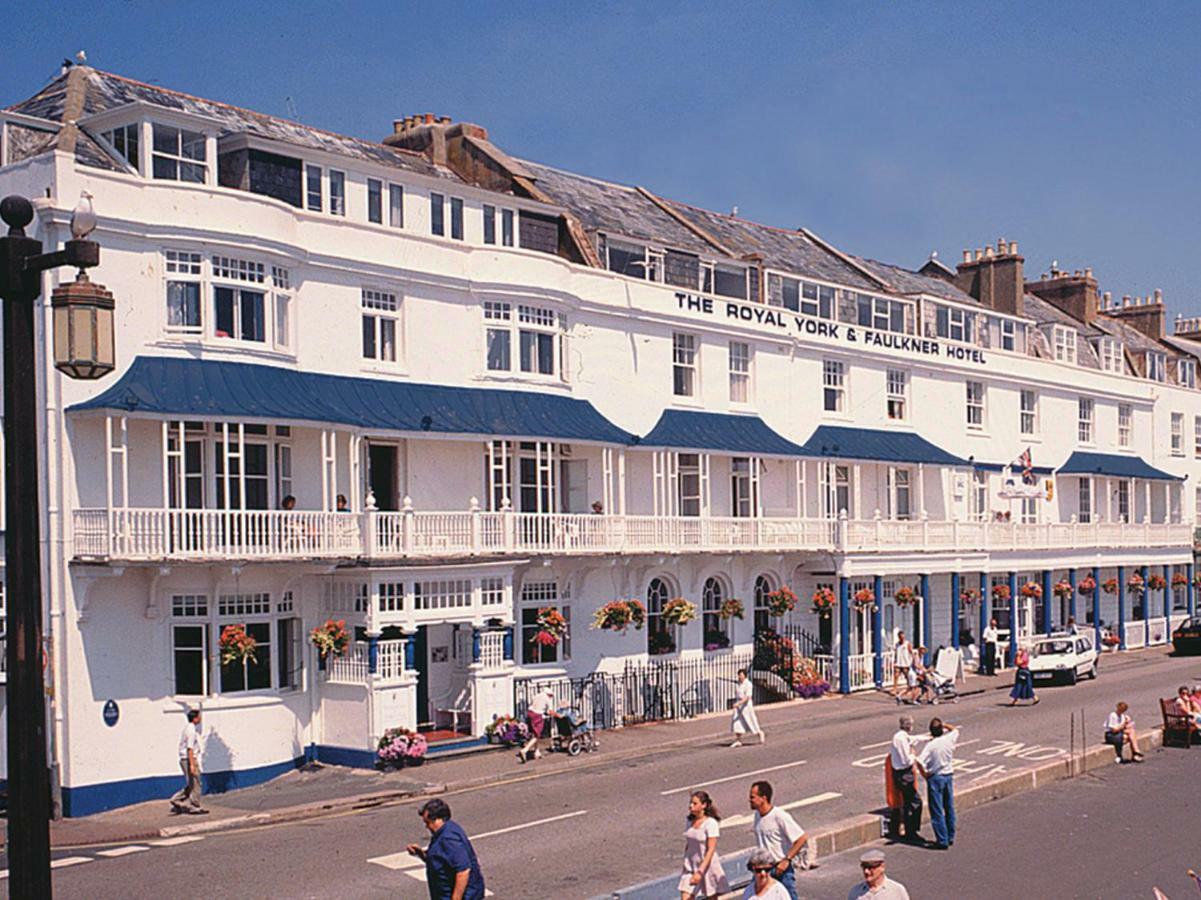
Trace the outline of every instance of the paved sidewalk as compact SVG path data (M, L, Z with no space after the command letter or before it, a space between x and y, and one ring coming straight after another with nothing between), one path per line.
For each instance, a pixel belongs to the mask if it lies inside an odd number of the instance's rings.
M547 754L541 759L521 766L512 750L497 749L442 759L433 756L423 767L384 772L315 764L257 786L204 798L210 813L204 816L171 815L167 800L156 800L83 818L58 820L51 825L51 843L57 847L109 843L249 827L270 822L293 821L360 807L399 802L409 798L548 776L611 763L622 758L672 752L673 748L691 744L719 743L728 737L728 713L717 712L689 720L652 723L599 732L599 750L573 759L563 754ZM832 694L818 700L799 700L763 706L758 714L770 740L773 729L805 719L811 727L827 720L876 716L883 705L893 706L890 696L879 692L864 692L843 697ZM969 675L961 693L1009 689L1010 679L1003 674L992 679ZM1112 670L1140 664L1138 654L1104 660Z

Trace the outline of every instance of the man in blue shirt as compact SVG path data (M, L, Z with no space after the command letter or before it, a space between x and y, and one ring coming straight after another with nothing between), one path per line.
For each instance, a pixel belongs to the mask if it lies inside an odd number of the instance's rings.
M418 811L432 837L427 849L411 843L407 847L407 852L425 861L430 900L483 900L485 893L484 879L473 847L465 831L451 819L451 809L442 799L428 800Z

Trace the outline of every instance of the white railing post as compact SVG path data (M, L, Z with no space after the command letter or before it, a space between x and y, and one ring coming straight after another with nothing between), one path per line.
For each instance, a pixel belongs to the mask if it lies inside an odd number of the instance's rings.
M412 498L407 495L402 500L401 548L404 555L409 557L412 553L415 543L415 521Z
M838 550L842 552L846 552L849 544L848 525L848 517L846 509L839 511L837 522L837 531L835 543Z
M922 548L926 549L930 547L929 538L929 524L928 513L924 508L919 515L921 531Z
M882 542L882 518L880 509L876 508L873 515L874 527L874 539L875 549L880 549Z
M1151 525L1151 521L1149 511L1147 511L1144 516L1143 525L1143 546L1149 546Z
M481 550L481 512L478 498L473 496L470 500L469 510L470 514L470 544L473 555L478 555Z
M509 551L513 550L515 546L515 516L510 499L506 496L502 502L502 522L503 544L505 549Z

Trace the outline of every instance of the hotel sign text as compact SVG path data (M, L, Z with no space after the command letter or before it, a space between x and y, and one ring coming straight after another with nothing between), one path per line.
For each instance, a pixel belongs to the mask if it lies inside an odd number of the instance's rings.
M782 308L722 301L707 297L679 292L675 294L680 311L733 319L785 332L826 338L843 343L892 350L913 355L943 358L985 365L986 361L983 351L977 347L964 346L939 340L908 335L800 315Z

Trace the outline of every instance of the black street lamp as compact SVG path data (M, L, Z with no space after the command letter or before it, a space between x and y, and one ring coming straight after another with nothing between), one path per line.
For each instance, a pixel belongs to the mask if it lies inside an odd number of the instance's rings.
M0 202L0 218L9 226L8 235L0 238L0 297L3 301L4 411L6 490L6 574L8 601L7 657L8 837L9 893L12 898L49 898L51 894L49 824L51 799L47 756L42 607L39 496L37 362L35 335L35 309L44 271L67 264L80 270L74 283L56 288L52 294L55 366L72 378L98 378L114 367L113 298L102 286L91 284L84 270L99 263L99 245L84 239L96 222L86 194L72 221L72 239L61 250L42 254L42 242L26 237L24 229L33 219L33 205L24 197L10 196Z

